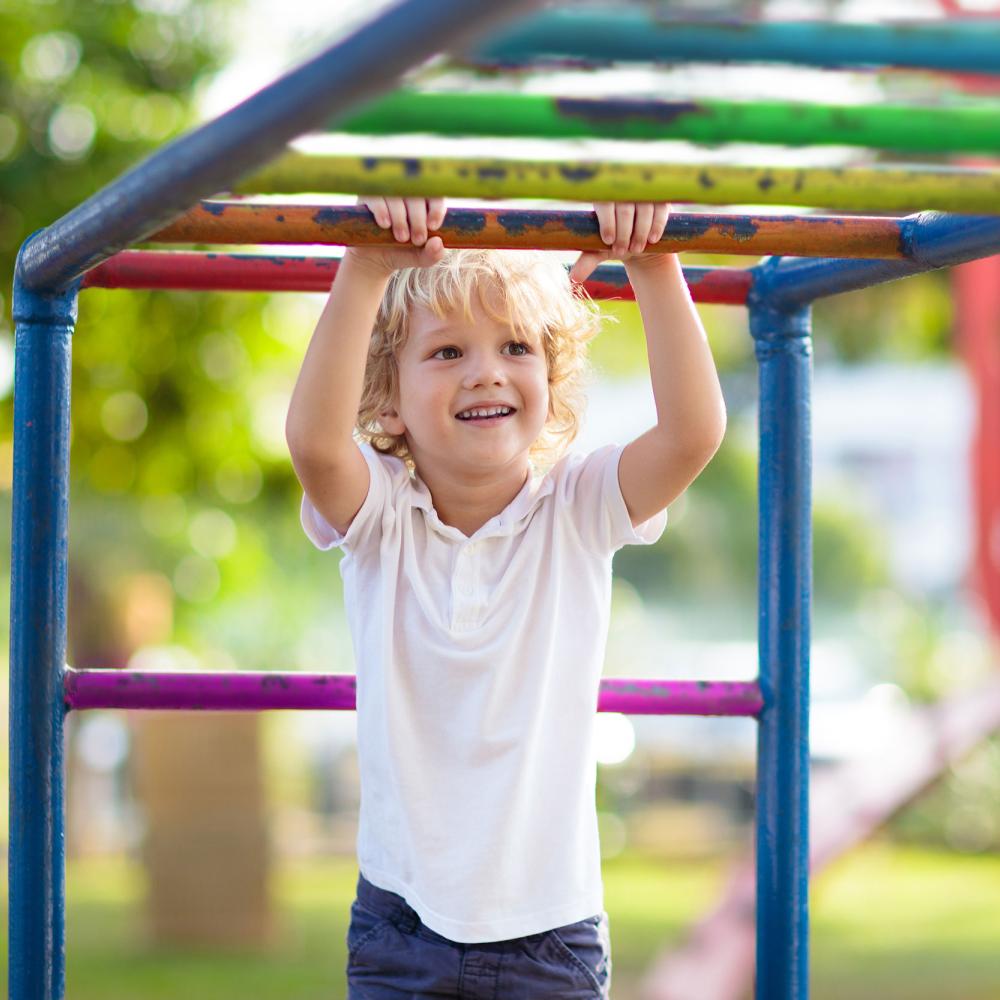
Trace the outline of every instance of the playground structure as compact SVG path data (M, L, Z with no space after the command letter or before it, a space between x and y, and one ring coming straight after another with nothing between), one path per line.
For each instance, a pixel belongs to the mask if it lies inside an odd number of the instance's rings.
M385 236L362 209L202 199L227 191L246 195L302 191L591 200L606 199L821 207L827 210L917 213L903 217L673 214L660 248L753 256L787 254L746 268L685 268L694 300L746 306L760 367L759 677L754 683L603 680L598 711L753 716L759 725L755 878L744 877L731 895L745 916L748 895L755 895L757 997L802 1000L808 995L810 479L810 307L814 299L1000 253L1000 170L878 167L836 170L412 157L315 157L285 152L288 141L333 119L338 129L360 132L684 138L713 142L735 137L792 144L855 141L909 151L996 152L996 109L934 110L920 129L910 108L813 109L801 116L790 106L607 101L401 92L371 103L410 69L442 50L466 51L471 40L534 4L472 5L456 0L408 0L204 127L175 141L25 243L15 277L16 351L11 643L10 998L54 1000L64 995L63 723L66 711L92 709L353 709L353 677L291 673L164 674L70 669L65 665L71 338L79 291L88 287L324 291L336 273L336 258L126 250L135 243L350 244L384 241ZM674 25L622 10L609 14L555 10L529 18L470 58L502 68L538 60L775 59L825 65L882 64L1000 73L1000 31L994 23L922 25L894 33L875 25L755 25L737 33L717 26ZM443 235L449 245L599 249L596 221L589 211L450 210ZM951 711L966 744L1000 726L1000 698L995 684ZM931 730L926 751L898 786L897 803L941 770ZM605 264L587 285L594 297L629 297L623 268ZM822 861L862 834L830 822L812 849ZM892 806L883 794L868 803L861 789L857 808L869 825ZM734 991L747 959L742 954L728 967ZM649 988L668 998L667 972Z

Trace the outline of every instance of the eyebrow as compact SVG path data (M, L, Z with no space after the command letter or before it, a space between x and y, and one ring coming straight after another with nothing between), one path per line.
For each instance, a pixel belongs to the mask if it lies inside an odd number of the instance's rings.
M446 323L442 325L433 327L429 330L419 331L417 335L418 340L429 341L439 337L453 336L455 328L451 325Z

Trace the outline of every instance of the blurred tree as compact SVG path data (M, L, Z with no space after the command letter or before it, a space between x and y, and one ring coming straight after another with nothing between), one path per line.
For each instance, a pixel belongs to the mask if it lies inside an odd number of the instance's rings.
M905 362L948 355L952 350L953 302L949 272L933 271L900 281L895 281L846 294L817 300L814 309L814 339L817 364L835 360L850 363L858 363L874 359Z
M283 445L284 390L292 368L294 336L274 336L263 323L267 297L86 291L74 340L70 529L69 660L77 667L122 667L143 643L169 641L186 632L212 635L199 614L231 582L233 592L260 581L270 562L270 533L249 529L241 547L234 510L258 499L290 501L292 480ZM0 253L10 274L19 244L195 122L197 89L227 56L225 18L234 1L141 0L0 4ZM235 835L213 839L194 829L199 849L213 867L237 866L236 884L258 886L255 906L264 907L266 873L258 850L242 855ZM0 426L3 484L9 490L11 478L10 331L6 301L0 336L8 360ZM178 882L171 858L161 863L147 853L153 913ZM233 800L224 811L232 829L258 829L265 821L260 800L247 805ZM227 766L225 788L251 784L260 770L256 751L240 755L240 768ZM254 621L261 628L288 638L288 620L260 613ZM79 719L71 715L67 731L67 767L77 765L73 748ZM137 747L148 745L147 728L134 713L129 720ZM225 923L225 907L245 905L223 892L212 911ZM243 717L254 742L259 719ZM247 923L254 941L266 920ZM204 760L206 775L220 756L212 751ZM143 802L154 827L156 800ZM190 808L188 818L195 823L205 810Z
M222 612L222 594L231 599L259 588L269 578L280 593L285 570L279 563L288 540L263 527L275 503L294 532L294 481L282 438L285 402L315 310L309 299L274 299L261 295L222 295L89 290L83 294L74 345L71 481L71 644L75 664L118 666L128 653L115 621L87 629L96 614L75 615L74 607L113 607L123 603L115 594L129 574L154 568L171 580L178 599L175 635L190 639L210 632L205 615ZM0 254L9 275L22 239L69 210L166 141L195 124L198 90L227 57L228 16L239 7L238 0L150 0L16 4L0 1ZM0 326L0 385L5 399L0 418L0 482L9 490L11 475L11 334L7 300ZM241 633L248 667L288 665L277 655L288 638L288 618L257 615L255 621L271 641ZM303 606L288 595L274 601L277 612Z

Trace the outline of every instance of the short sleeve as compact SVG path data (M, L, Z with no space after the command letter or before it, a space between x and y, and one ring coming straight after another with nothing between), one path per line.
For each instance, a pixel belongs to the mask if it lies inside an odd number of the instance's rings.
M302 526L307 536L317 548L324 551L334 548L355 549L379 540L383 519L383 514L393 493L393 480L399 477L400 470L408 475L405 466L400 460L381 455L366 443L358 446L369 468L370 484L365 500L345 533L341 535L319 512L304 492L300 514Z
M625 445L611 444L586 455L569 455L557 485L561 505L573 520L583 544L596 552L613 552L628 544L648 545L654 543L661 537L667 522L667 511L663 510L646 521L634 527L622 494L618 477L618 467Z

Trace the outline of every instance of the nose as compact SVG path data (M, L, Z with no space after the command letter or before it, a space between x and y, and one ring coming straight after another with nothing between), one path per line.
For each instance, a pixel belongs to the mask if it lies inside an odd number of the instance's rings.
M475 351L467 354L467 362L463 376L463 387L467 389L485 385L504 385L507 381L507 374L500 358L490 352Z

